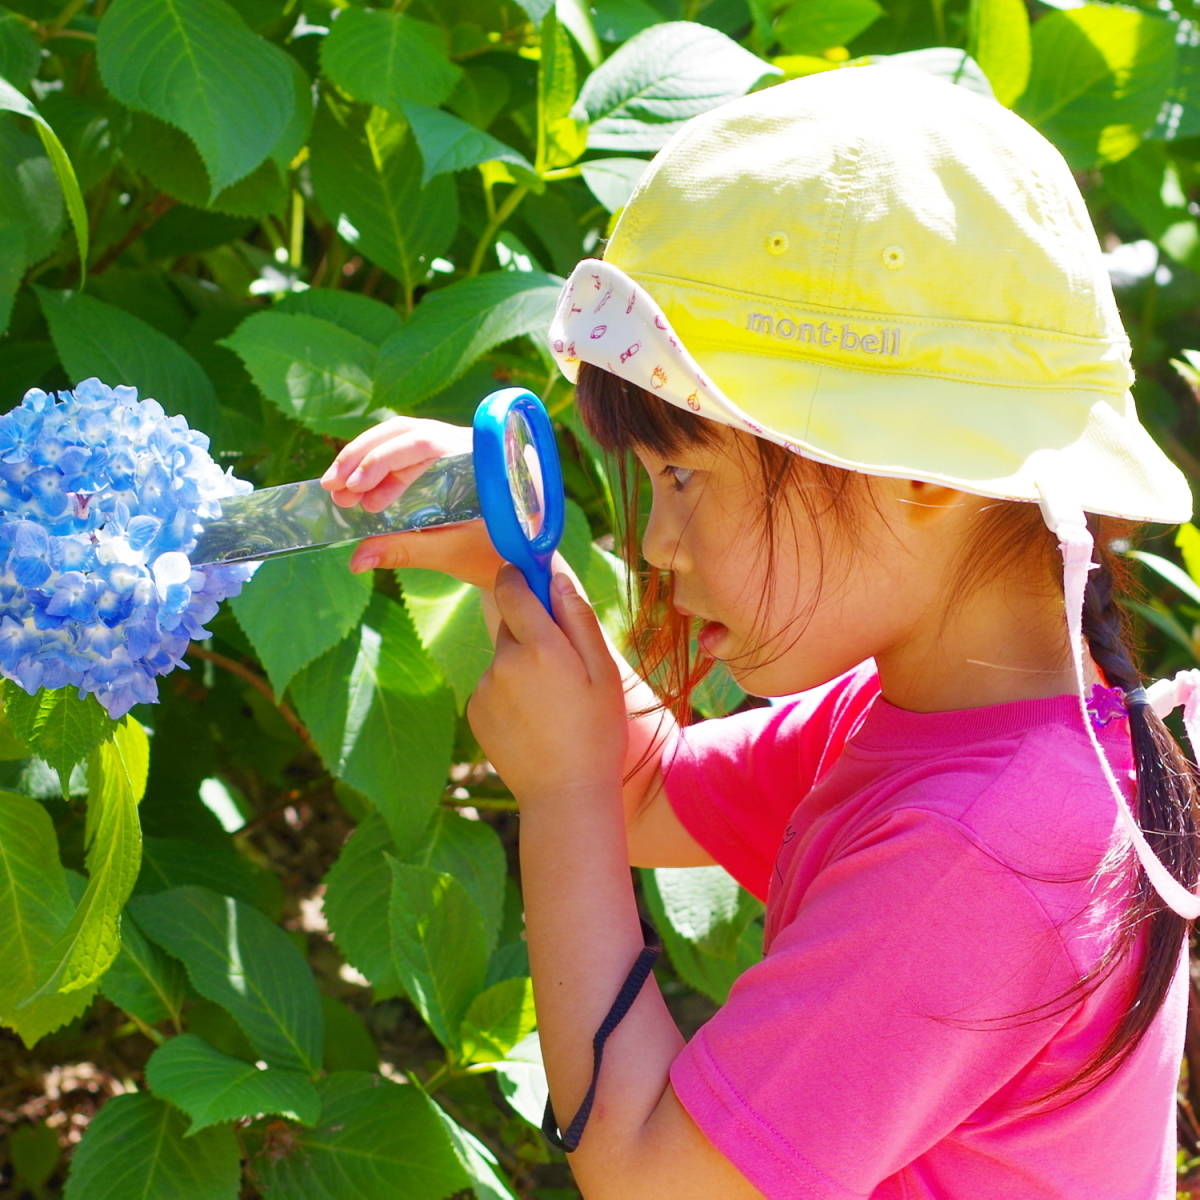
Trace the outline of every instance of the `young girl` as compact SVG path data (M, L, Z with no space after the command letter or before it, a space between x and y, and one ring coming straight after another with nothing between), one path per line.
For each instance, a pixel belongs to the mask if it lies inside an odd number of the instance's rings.
M553 1103L587 1199L772 1197L1137 1200L1174 1195L1174 1092L1186 1012L1186 939L1198 866L1193 773L1160 722L1191 680L1143 691L1124 641L1109 543L1140 521L1180 522L1191 514L1187 484L1139 426L1129 395L1128 348L1085 207L1063 160L1036 132L997 104L921 74L877 67L837 71L767 89L693 120L656 159L621 218L603 260L582 262L565 288L551 336L588 428L607 450L633 453L652 481L653 503L640 550L652 570L640 627L647 661L687 699L689 633L751 693L785 702L681 729L622 665L565 569L554 580L555 623L475 526L363 542L352 565L443 568L485 589L497 653L469 708L478 741L521 804L524 900L541 1038ZM685 1046L651 977L619 1019L648 964L628 866L716 863L767 902L765 959L739 979L723 1009ZM384 508L432 457L468 448L465 430L401 417L366 433L343 450L325 480L338 504Z

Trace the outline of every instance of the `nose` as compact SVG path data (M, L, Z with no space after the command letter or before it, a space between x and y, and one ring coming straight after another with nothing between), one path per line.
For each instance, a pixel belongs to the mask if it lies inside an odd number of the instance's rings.
M642 555L651 566L660 570L677 572L690 570L690 561L681 536L682 531L656 501L652 507L642 541Z

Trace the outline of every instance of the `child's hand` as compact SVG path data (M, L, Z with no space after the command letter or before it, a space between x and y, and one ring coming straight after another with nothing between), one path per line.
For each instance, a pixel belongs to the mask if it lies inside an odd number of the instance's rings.
M610 789L619 806L628 734L624 692L619 669L591 607L563 574L556 575L551 590L556 620L551 619L515 567L506 564L496 581L495 600L501 618L493 663L481 679L468 706L469 721L482 749L523 807L549 799L562 804L577 795L589 803L597 787Z
M437 458L472 452L472 430L442 422L402 416L390 419L364 432L343 448L320 481L335 504L346 509L360 503L368 512L378 512L389 506ZM481 520L464 524L372 538L359 543L351 560L351 570L362 572L377 567L418 567L443 571L476 586L490 589L502 561L491 543Z

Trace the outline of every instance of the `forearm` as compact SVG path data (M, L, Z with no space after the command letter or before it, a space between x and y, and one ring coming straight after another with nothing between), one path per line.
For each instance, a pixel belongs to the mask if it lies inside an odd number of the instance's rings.
M569 794L522 805L521 856L526 927L543 1055L558 1123L564 1130L582 1103L590 1082L593 1062L592 1039L644 944L629 872L621 803L615 779L606 785L587 782ZM606 1045L596 1098L581 1146L571 1155L571 1165L587 1200L611 1196L631 1200L640 1195L634 1178L647 1136L646 1125L667 1091L669 1066L684 1045L652 976Z

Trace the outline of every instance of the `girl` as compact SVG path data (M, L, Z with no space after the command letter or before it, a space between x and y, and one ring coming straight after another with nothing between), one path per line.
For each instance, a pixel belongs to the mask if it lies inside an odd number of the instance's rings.
M687 702L689 633L751 693L786 702L682 729L623 667L565 569L554 579L555 623L473 527L363 542L352 565L440 567L481 586L493 618L497 653L469 708L477 739L522 806L521 854L528 938L546 1069L578 1182L587 1198L1146 1198L1173 1196L1174 1094L1186 1009L1186 929L1199 910L1193 773L1159 720L1191 681L1144 692L1123 640L1110 542L1140 520L1184 521L1191 508L1187 484L1140 427L1129 396L1128 348L1087 213L1066 164L1040 136L1001 106L924 75L874 67L837 71L767 89L696 119L657 157L619 221L603 261L583 261L565 288L550 337L590 431L608 451L633 453L653 484L642 552L651 572L640 628L646 666L674 679L669 700ZM743 976L718 1014L685 1046L648 971L628 866L715 863L767 901L765 960ZM464 430L399 417L343 449L324 481L338 503L384 508L432 457L468 448Z

